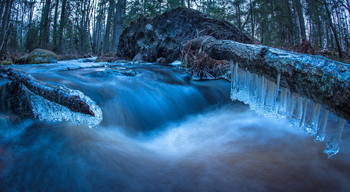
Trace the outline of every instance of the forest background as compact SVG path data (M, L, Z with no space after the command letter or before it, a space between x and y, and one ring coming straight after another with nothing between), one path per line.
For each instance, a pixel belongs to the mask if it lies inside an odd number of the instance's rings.
M226 20L231 23L261 44L305 53L322 55L349 63L350 51L350 0L223 0L219 1L209 0L0 0L0 59L6 59L29 52L36 48L48 49L62 55L73 55L77 56L90 55L114 55L118 52L117 47L122 30L132 22L137 22L137 18L142 15L150 17L160 14L170 9L181 7L186 7L198 10L215 18Z

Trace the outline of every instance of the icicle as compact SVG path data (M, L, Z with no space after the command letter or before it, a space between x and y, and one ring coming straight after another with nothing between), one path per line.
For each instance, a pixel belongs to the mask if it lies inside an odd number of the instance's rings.
M308 120L306 122L304 127L304 131L309 134L312 135L316 134L317 133L317 129L319 121L320 112L321 108L321 105L317 103L312 102L312 113Z
M276 98L276 84L274 82L267 80L267 93L265 99L265 103L264 107L265 113L266 114L270 116L274 116L277 115L273 112L275 112Z
M256 88L255 79L257 75L253 74L254 73L249 73L249 80L248 95L248 103L253 103L255 99L255 90Z
M342 118L338 118L338 123L335 129L335 133L334 134L328 142L327 141L326 147L324 151L328 156L329 157L331 157L338 153L340 148L339 147L340 142L341 138L345 123L345 120Z
M235 76L233 69L234 71L234 64L232 60L230 60L230 64L231 78L231 98L233 93L234 83L233 84L234 81L234 74Z
M254 73L254 79L252 83L255 86L251 88L252 92L250 107L253 109L251 110L257 111L258 109L259 104L260 100L261 88L261 77L259 75L255 75Z
M309 100L306 98L303 99L302 108L302 117L300 123L300 127L304 127L306 122L307 109L308 103Z
M281 76L280 72L278 72L277 77L276 91L275 96L276 94L275 99L275 112L274 112L277 116L279 108L279 107L281 103L281 98L280 83Z
M294 113L294 111L296 107L296 98L297 96L292 93L290 93L288 98L287 101L287 109L286 118L289 120L291 120Z
M265 103L266 94L267 86L267 81L265 77L261 76L261 90L259 102L258 106L260 110L260 113L264 114L264 110L263 110Z
M276 83L268 79L261 75L251 73L247 70L238 67L238 63L230 60L231 80L231 99L235 100L239 100L247 104L260 115L269 116L280 118L284 118L290 121L291 125L296 128L304 130L307 133L311 135L316 135L315 141L324 141L325 138L329 115L329 111L322 108L320 104L314 102L307 98L292 93L290 89L281 87L281 74L277 73L277 79ZM339 151L339 142L344 124L344 120L340 118L337 131L327 145L325 152L331 156ZM321 116L321 111L323 112Z
M328 120L329 112L328 110L325 110L323 116L321 120L322 120L320 124L319 125L315 140L319 142L323 142L325 138L325 134Z
M232 85L231 98L233 100L237 100L238 98L237 93L238 95L239 88L238 84L239 82L238 65L238 63L232 61L232 65L234 65L232 75L233 73L233 76L231 80L232 81Z
M248 86L247 77L247 73L246 71L241 69L239 72L240 74L238 75L242 77L239 78L240 82L239 80L239 85L238 98L245 103L247 103L248 99L248 90L247 92Z
M277 77L277 92L279 90L280 86L280 82L281 76L280 72L278 72Z
M296 97L295 107L294 110L292 114L291 122L294 127L299 128L300 126L301 118L302 120L303 104L302 97L298 96L294 96Z
M245 82L246 84L245 89L246 103L250 103L251 87L252 87L251 85L251 81L253 74L248 72L246 72L246 82Z
M286 88L282 88L281 93L278 109L277 114L278 112L278 117L281 118L286 118L287 112L287 107L289 96L289 90Z

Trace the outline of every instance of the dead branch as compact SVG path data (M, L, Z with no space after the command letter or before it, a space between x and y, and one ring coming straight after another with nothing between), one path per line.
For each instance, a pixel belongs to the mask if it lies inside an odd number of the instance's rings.
M21 83L27 87L31 92L44 98L50 101L57 103L66 107L72 111L90 115L95 116L94 112L91 110L89 105L74 91L62 86L56 86L39 81L34 79L33 77L26 73L6 66L0 65L0 73L3 73L6 78L17 83Z
M281 74L281 86L289 88L294 93L305 96L314 101L323 105L327 108L346 119L350 121L350 65L328 59L324 57L297 53L282 50L265 46L240 43L229 40L218 40L209 36L204 36L192 40L187 44L191 44L191 48L205 51L208 55L214 59L223 60L231 60L237 62L241 68L248 70L251 72L263 75L276 83L278 74Z

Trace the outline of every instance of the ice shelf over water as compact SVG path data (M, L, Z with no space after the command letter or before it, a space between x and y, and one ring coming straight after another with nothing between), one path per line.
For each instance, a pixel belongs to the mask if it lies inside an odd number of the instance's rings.
M32 93L28 90L30 94L32 109L35 116L37 118L41 121L49 121L53 122L62 121L69 121L79 125L84 124L90 127L94 127L98 125L102 120L102 111L98 105L92 99L85 95L81 92L77 90L70 90L70 94L79 96L83 101L89 105L91 110L94 112L95 116L93 116L77 112L72 111L66 107L56 103L50 101L42 97Z
M280 87L280 74L277 75L277 81L276 83L266 78L262 75L252 73L247 70L240 68L236 62L230 61L231 79L231 99L241 101L249 105L251 109L255 111L260 115L274 117L281 119L287 119L292 127L304 130L308 134L314 136L316 141L321 142L327 140L324 152L330 157L338 153L342 134L346 121L342 118L335 115L319 104L303 96L292 93L289 88ZM328 134L326 138L326 133Z

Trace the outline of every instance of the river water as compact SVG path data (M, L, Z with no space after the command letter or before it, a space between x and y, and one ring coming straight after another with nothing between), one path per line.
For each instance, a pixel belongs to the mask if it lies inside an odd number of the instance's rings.
M345 129L340 153L330 159L322 152L324 144L315 142L301 130L291 128L288 122L259 116L242 103L229 101L230 85L226 80L191 81L189 76L182 70L172 66L147 64L85 63L78 60L62 61L57 64L29 65L16 66L16 68L27 72L37 79L56 85L64 85L70 88L79 90L95 101L102 110L103 119L100 125L93 127L85 124L80 125L70 122L43 122L33 119L23 119L12 123L5 110L0 116L0 191L169 191L350 191L350 133Z

